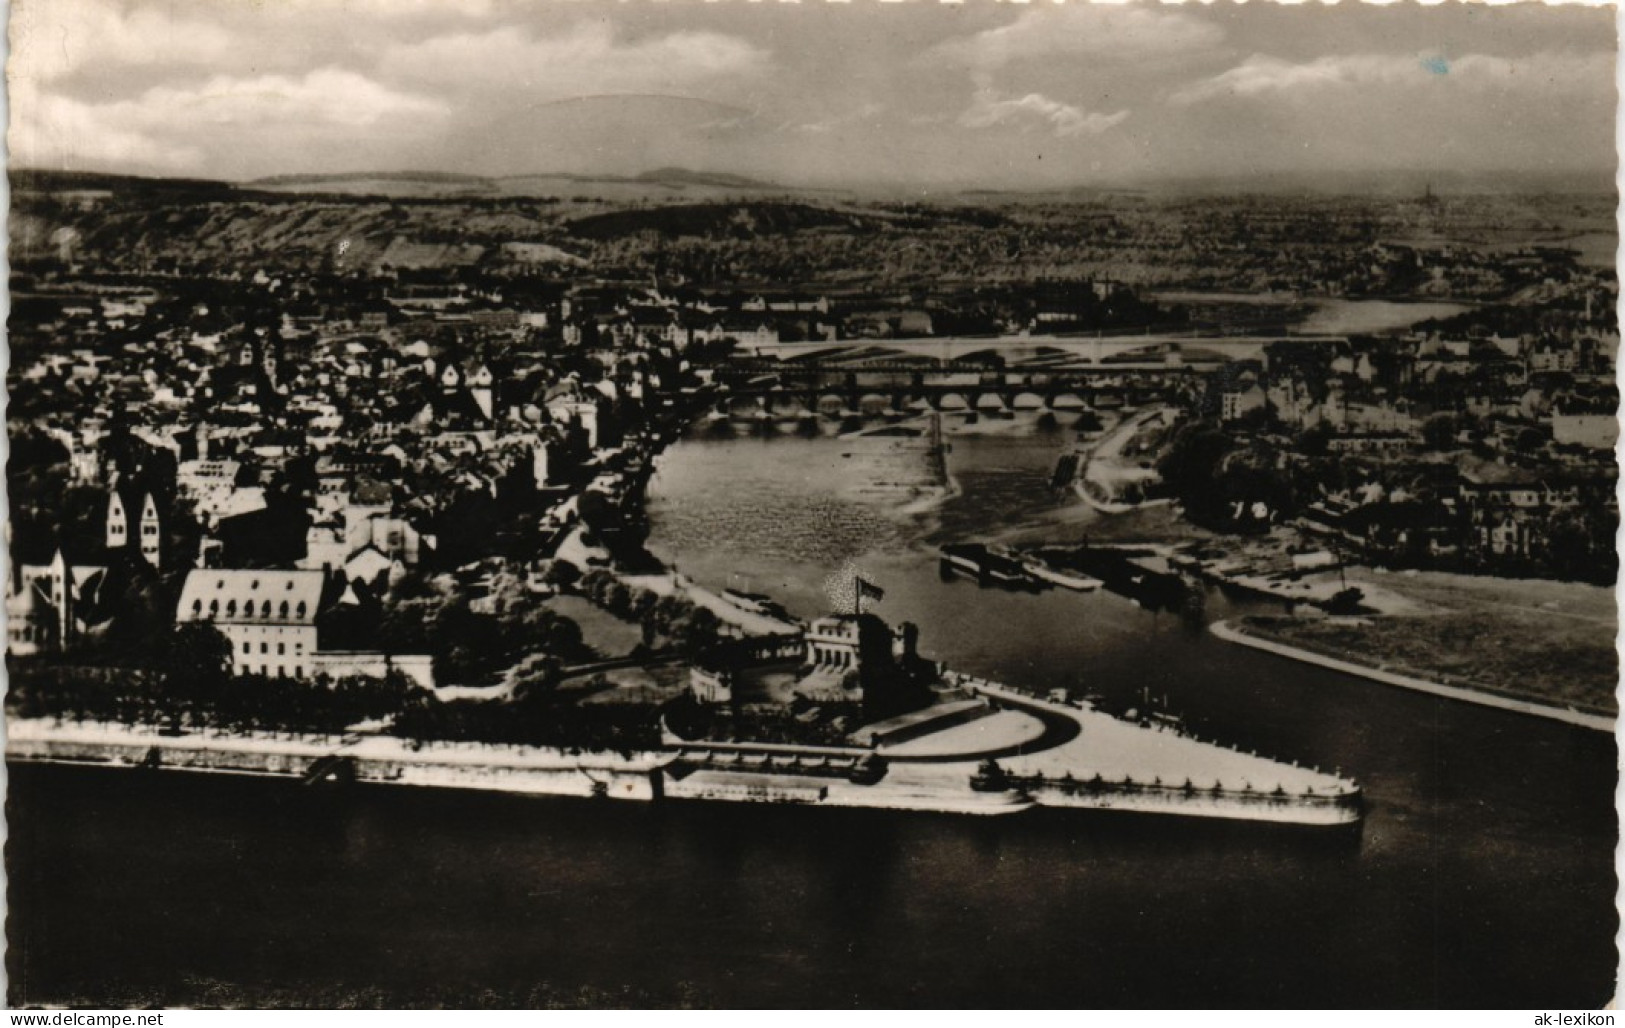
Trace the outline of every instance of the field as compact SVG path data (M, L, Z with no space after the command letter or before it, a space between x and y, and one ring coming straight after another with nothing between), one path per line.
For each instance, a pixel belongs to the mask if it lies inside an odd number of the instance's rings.
M643 641L642 630L638 624L620 619L593 605L583 597L571 595L561 595L550 598L544 606L574 621L581 629L583 642L602 658L609 659L625 656Z
M1416 612L1355 620L1274 618L1252 624L1284 642L1447 684L1480 687L1524 698L1594 712L1617 713L1617 612L1612 590L1571 583L1485 578L1437 573L1375 575L1365 572L1372 582L1413 602Z

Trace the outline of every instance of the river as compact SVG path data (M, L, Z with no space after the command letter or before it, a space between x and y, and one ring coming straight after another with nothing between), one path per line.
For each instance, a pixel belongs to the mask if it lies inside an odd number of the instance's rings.
M1081 539L1099 516L1046 488L1061 438L954 437L949 465L959 491L931 513L900 513L919 485L918 449L894 440L693 438L667 451L651 486L652 548L705 585L749 584L806 616L825 609L823 583L848 561L886 589L878 613L920 623L922 650L959 668L1033 688L1160 696L1199 732L1282 757L1339 767L1365 784L1370 813L1360 834L1051 810L991 821L873 812L695 805L634 805L366 787L328 796L282 781L58 768L11 768L10 847L13 1000L178 995L223 982L229 997L278 988L384 1002L432 1001L441 982L519 1002L539 985L590 1001L748 1006L1452 1006L1539 1008L1597 1006L1614 993L1614 741L1601 734L1385 688L1221 643L1181 617L1148 612L1110 594L1008 594L938 577L933 545L952 538ZM1213 593L1208 617L1236 612Z

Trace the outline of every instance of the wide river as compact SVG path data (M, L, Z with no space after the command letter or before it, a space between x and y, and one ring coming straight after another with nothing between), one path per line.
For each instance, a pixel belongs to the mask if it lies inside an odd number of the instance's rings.
M803 616L826 610L825 582L849 562L886 590L876 612L922 626L922 649L956 667L1029 687L1160 698L1199 731L1272 755L1339 768L1363 782L1370 809L1362 832L1329 836L1317 830L1049 811L1002 819L702 805L649 806L363 787L336 796L260 779L11 767L9 970L14 1001L197 995L220 983L224 992L432 1002L438 989L491 990L496 1002L533 995L733 1006L1444 1006L1545 1008L1601 1005L1615 989L1614 740L1595 732L1416 695L1308 668L1220 642L1183 617L1148 612L1110 594L1011 594L939 579L933 545L954 538L1078 539L1103 530L1090 511L1046 488L1061 437L954 438L950 464L959 494L921 514L918 445L895 440L711 438L685 440L664 454L651 490L652 548L702 583L770 591ZM1234 610L1215 593L1207 617Z

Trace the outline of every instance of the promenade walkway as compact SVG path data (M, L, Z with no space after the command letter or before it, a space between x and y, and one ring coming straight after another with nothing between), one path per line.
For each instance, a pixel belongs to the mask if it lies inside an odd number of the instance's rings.
M886 757L897 760L921 760L944 759L970 760L991 756L1001 757L1016 753L1040 740L1045 734L1045 724L1034 716L1017 711L1005 710L902 742L882 746L879 751Z
M1026 709L1072 719L1080 729L1074 738L1058 745L999 762L1013 776L1041 774L1054 780L1068 774L1080 782L1096 774L1113 783L1128 778L1143 784L1181 785L1188 780L1197 789L1249 787L1266 793L1278 787L1293 795L1338 795L1350 785L1334 774L1207 741L1164 726L1150 727L1117 719L1095 709L1045 701L983 680L961 676L964 684L979 693Z

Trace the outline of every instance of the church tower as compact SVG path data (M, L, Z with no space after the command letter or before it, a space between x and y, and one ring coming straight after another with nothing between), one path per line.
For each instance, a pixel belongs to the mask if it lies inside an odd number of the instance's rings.
M121 495L115 483L110 492L106 523L106 547L110 550L122 549L128 542L128 515Z
M161 528L158 511L152 493L147 493L144 497L141 510L139 528L140 551L143 558L155 569L161 568Z

